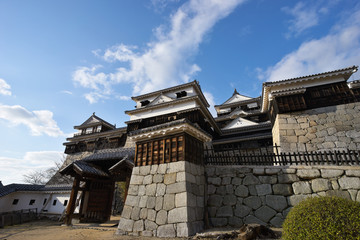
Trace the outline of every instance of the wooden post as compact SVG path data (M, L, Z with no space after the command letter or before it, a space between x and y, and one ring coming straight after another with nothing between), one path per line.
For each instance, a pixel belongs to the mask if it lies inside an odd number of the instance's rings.
M71 225L72 215L74 212L76 206L76 200L78 192L80 180L77 178L74 179L74 180L72 189L70 197L69 202L66 213L65 222L66 225Z

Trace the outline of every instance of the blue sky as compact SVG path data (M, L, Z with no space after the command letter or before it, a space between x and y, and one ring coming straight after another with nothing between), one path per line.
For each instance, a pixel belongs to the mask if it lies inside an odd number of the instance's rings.
M100 117L120 127L130 118L123 111L133 109L134 105L130 97L197 79L211 104L220 104L230 97L235 88L242 94L254 97L261 96L262 82L279 80L327 71L360 64L360 4L355 0L284 1L276 0L193 0L188 1L174 0L109 0L105 1L85 0L70 1L26 0L0 0L0 179L4 184L21 183L23 174L52 166L62 158L65 139L74 132L73 126L81 124L94 112ZM359 73L355 73L351 80L359 79Z

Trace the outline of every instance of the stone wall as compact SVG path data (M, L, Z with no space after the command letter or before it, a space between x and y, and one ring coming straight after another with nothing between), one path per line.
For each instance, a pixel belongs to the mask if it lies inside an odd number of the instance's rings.
M203 230L204 226L203 220L204 216L204 196L205 186L204 167L184 161L157 165L134 167L133 169L128 194L122 214L118 229L117 234L121 235L144 236L171 237L184 237L194 235L195 233Z
M278 166L274 167L263 167L255 166L251 167L235 166L206 166L205 169L207 176L207 191L208 195L207 200L207 208L210 223L215 227L234 226L238 227L244 224L256 223L278 227L280 228L287 214L293 206L308 197L315 196L339 196L360 202L360 166L354 167L332 167L328 166L314 167L297 166L285 167Z
M360 103L349 103L351 104L346 104L290 113L282 114L278 114L274 123L272 132L273 134L273 142L279 146L282 152L314 151L321 150L360 150Z

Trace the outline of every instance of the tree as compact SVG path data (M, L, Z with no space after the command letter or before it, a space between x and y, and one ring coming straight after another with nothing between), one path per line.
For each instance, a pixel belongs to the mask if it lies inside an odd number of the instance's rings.
M23 181L27 183L34 184L38 184L43 185L45 184L59 171L66 159L67 158L63 155L62 159L58 162L54 162L54 166L51 167L46 169L36 170L33 171L27 174L24 174L23 177Z

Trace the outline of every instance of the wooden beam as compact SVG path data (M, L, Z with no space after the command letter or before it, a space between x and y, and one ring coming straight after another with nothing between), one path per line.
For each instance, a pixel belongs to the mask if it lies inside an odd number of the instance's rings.
M77 178L74 179L74 180L72 189L70 197L68 206L66 211L65 224L69 226L70 225L71 225L72 216L76 207L76 200L80 183L80 180Z

